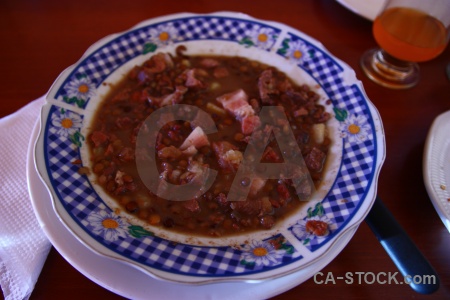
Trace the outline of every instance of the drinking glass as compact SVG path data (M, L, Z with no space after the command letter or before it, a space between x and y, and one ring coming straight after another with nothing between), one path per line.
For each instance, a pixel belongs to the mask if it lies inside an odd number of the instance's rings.
M416 85L419 80L419 67L417 63L431 60L443 52L449 40L450 26L450 0L389 0L376 18L373 24L373 35L380 48L370 50L363 54L360 63L363 70L370 79L383 86L396 89L408 88Z

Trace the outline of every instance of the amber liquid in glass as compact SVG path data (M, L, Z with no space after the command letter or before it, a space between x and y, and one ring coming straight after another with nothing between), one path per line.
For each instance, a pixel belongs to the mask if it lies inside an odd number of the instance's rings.
M446 43L446 29L442 23L437 19L418 10L408 8L394 7L386 10L374 21L373 28L373 33L376 40L380 47L395 58L406 61L415 62L427 61L439 55L445 49Z

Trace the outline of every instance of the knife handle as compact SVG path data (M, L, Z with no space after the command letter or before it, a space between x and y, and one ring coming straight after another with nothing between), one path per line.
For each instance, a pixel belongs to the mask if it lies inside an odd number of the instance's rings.
M434 269L393 216L389 210L384 205L379 197L377 196L373 206L366 218L366 222L391 258L403 276L408 276L411 288L417 292L423 294L431 294L438 290L440 283L438 275Z

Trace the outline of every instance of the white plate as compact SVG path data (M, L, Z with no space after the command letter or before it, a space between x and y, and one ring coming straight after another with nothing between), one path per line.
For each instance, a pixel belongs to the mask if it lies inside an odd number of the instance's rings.
M115 293L124 297L137 300L142 299L180 299L180 294L189 299L266 299L282 293L304 282L323 268L336 257L347 244L357 230L357 226L349 231L338 240L332 250L320 261L295 273L263 283L221 283L197 286L186 285L160 281L150 277L132 266L104 256L99 256L77 240L59 220L53 209L49 192L39 178L34 163L34 146L39 130L38 123L33 132L28 152L27 167L27 174L29 191L34 210L41 227L55 248L71 265L89 279L101 286Z
M388 0L335 0L353 12L365 18L373 21L381 10L384 4Z
M449 231L450 233L450 110L436 117L429 131L425 146L423 161L423 172L425 185L430 198L441 219Z
M326 50L319 42L295 29L280 23L255 19L244 14L229 12L219 12L210 14L175 14L145 21L127 31L107 37L91 46L79 61L61 74L50 90L41 114L42 131L39 136L36 149L37 167L39 174L49 188L56 213L74 236L97 253L135 266L155 277L176 282L201 284L223 281L260 281L288 275L322 259L335 245L340 236L358 226L373 205L379 172L385 156L384 133L379 113L367 97L353 70ZM90 166L85 140L93 113L110 85L104 83L113 83L135 65L141 63L157 52L171 52L180 44L186 46L191 54L213 53L223 55L238 55L275 65L297 81L314 87L320 96L319 102L332 117L327 123L332 146L328 154L329 162L324 183L302 209L270 230L226 238L206 238L198 243L190 236L166 232L129 217L121 209L119 214L92 177L78 173L80 160L84 166ZM305 229L305 223L312 219L328 223L329 234L325 237L309 234ZM100 216L117 225L112 228L96 221ZM169 33L173 40L160 40L161 33ZM84 87L81 93L78 86Z

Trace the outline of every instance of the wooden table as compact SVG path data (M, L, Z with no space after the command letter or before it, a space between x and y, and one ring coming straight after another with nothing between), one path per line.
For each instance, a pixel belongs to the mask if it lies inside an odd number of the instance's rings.
M6 116L47 92L59 73L77 60L92 43L109 34L126 30L142 20L162 15L179 12L190 12L203 13L226 10L243 12L258 18L278 21L298 29L322 42L330 52L350 65L364 85L366 92L381 114L385 131L387 146L387 157L380 176L378 194L419 248L432 264L440 276L441 284L440 290L427 299L450 299L450 235L441 222L429 199L423 183L422 172L422 158L425 141L429 127L436 116L450 109L450 83L445 74L445 65L450 62L450 48L435 60L421 64L422 79L416 87L408 90L389 90L373 83L363 75L358 64L359 58L364 51L376 45L371 33L371 22L353 13L333 0L306 0L248 1L238 0L216 1L151 1L147 0L129 1L72 1L44 0L40 1L2 0L0 4L0 117ZM30 299L122 299L86 278L68 263L56 250L52 249ZM322 272L331 272L336 276L342 276L347 272L397 272L395 266L366 224L362 223L350 243ZM335 284L319 285L311 279L273 299L331 299L335 298L356 299L390 299L394 295L400 299L422 298L407 285L355 284L349 285L339 280Z

